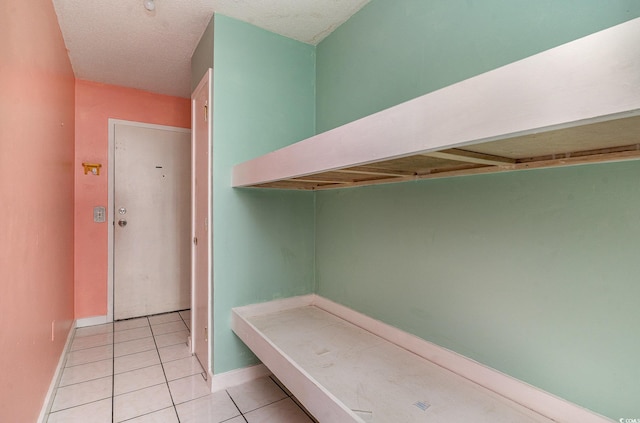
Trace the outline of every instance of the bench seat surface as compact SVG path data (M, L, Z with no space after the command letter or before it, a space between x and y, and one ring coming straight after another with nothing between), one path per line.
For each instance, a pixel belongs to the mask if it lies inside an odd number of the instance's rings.
M477 422L497 423L506 422L553 422L551 420L433 363L325 311L314 306L305 306L266 314L247 317L246 320L285 355L365 422Z

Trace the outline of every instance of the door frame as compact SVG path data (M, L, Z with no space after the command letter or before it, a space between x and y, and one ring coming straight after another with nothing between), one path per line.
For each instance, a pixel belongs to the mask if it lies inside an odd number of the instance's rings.
M107 212L108 234L108 258L107 281L107 322L114 322L114 249L115 245L114 241L115 209L115 176L114 172L115 166L115 129L116 125L125 125L153 129L190 133L192 129L133 121L119 119L109 118L108 123L108 191Z
M196 188L195 184L196 172L196 113L200 113L196 109L196 97L207 83L209 90L208 96L209 100L207 111L207 142L208 146L207 175L209 186L207 193L207 216L208 220L207 235L207 244L209 253L207 257L207 270L208 292L207 306L208 348L208 368L204 369L207 374L207 383L210 389L213 377L213 342L214 332L212 311L214 306L212 302L214 285L213 278L213 204L213 186L212 182L213 172L213 147L212 112L213 108L212 99L213 70L209 68L191 94L191 120L192 172L192 217L191 234L192 238L191 251L191 262L192 270L191 274L192 312L192 327L193 325L193 314L196 307L196 300L195 296L196 288L196 251L193 241L196 235ZM191 354L195 354L195 343L190 341Z

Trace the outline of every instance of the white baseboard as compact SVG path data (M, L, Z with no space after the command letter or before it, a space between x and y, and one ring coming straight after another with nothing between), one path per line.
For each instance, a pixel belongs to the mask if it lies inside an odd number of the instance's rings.
M480 385L502 396L520 404L553 420L561 422L598 423L612 422L611 420L593 412L491 368L459 354L365 315L347 307L320 296L314 294L312 304L407 350Z
M211 391L215 392L245 383L262 377L271 375L271 373L267 367L263 364L253 366L214 375L211 379Z
M76 321L76 326L77 328L97 325L109 323L108 318L105 314L104 316L95 316L86 318L78 319Z
M71 326L64 346L58 361L57 366L46 395L37 421L39 423L46 423L48 414L52 406L54 396L54 392L62 373L64 367L67 349L68 350L73 338L74 330L76 326L74 322Z

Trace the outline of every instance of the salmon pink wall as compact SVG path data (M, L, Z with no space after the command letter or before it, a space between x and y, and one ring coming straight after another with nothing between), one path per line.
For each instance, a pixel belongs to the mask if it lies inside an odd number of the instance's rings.
M108 206L108 118L190 128L190 100L182 98L154 94L134 89L85 81L76 80L76 149L74 170L76 187L75 197L75 315L77 319L96 316L106 316L107 309L108 223L93 223L93 206ZM84 175L81 162L102 163L100 176Z
M73 321L73 239L74 77L51 0L1 0L0 5L0 381L0 422L33 422L37 420Z

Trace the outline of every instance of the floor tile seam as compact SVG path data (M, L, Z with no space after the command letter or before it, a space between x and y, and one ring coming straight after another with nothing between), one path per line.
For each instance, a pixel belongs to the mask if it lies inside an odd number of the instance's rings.
M74 336L72 340L72 343L79 340L86 340L84 339L103 337L109 338L113 337L114 332L105 332L107 333L102 333L87 335L81 335L79 336L74 333Z
M107 346L112 345L112 341L108 342L109 343L99 345L95 345L83 348L73 349L73 348L68 351L71 353L81 351L89 349Z
M50 411L47 416L47 418L52 414L58 413L63 411L67 411L72 409L77 408L91 404L97 403L104 400L109 399L109 397L105 397L100 399L94 400L84 403L64 408L54 411Z
M126 344L124 343L138 341L142 339L153 338L153 336L144 336L141 338L129 339L125 341L114 341L113 345L115 349L116 344L117 345Z
M190 332L190 331L187 326L186 330L185 328L174 331L161 334L153 335L156 336L160 336L172 334L179 332Z
M145 339L151 338L154 336L145 336L137 338L136 338L124 341L113 341L115 342L114 345L118 345L135 342L138 341Z
M161 382L159 383L155 383L155 384L136 389L129 391L117 394L115 394L115 387L114 390L114 399L118 397L123 397L121 396L125 395L151 388L166 384L166 382Z
M180 318L183 323L184 325L185 323L185 326L189 327L189 326L181 314L179 313Z
M141 321L135 323L135 326L132 326L128 325L123 328L121 328L125 325L119 323L123 323L130 322L126 320L124 321L118 321L114 322L114 331L124 331L138 328L147 327L151 326L151 324L147 317L143 317L139 318L135 318L140 320ZM147 319L146 323L141 320L143 319ZM129 321L133 322L133 319Z
M183 322L183 320L184 319L180 318L179 319L168 321L154 323L150 323L151 327L156 326L173 323L178 322Z
M73 344L77 339L86 338L90 336L95 336L108 334L108 332L83 336L78 336L78 328L74 328L72 336L68 346L64 351L62 370L61 374L55 384L53 397L51 400L51 405L48 409L47 416L47 421L51 414L60 412L108 399L110 397L106 397L80 404L55 410L53 408L60 389L70 387L78 384L108 377L110 376L105 376L78 382L66 385L60 385L65 371L74 367L86 364L89 364L109 359L94 360L69 366L69 354L93 348L98 348L102 346L73 349Z
M218 423L225 423L237 418L240 417L244 420L245 423L247 423L247 421L244 415L240 414L232 417L224 420Z
M81 351L84 351L89 350L95 348L101 348L108 347L112 345L113 345L113 340L108 340L110 341L105 344L101 345L96 345L89 347L84 348L72 349L73 345L69 345L69 354Z
M157 350L157 349L154 342L154 347L149 348L144 350L133 352L128 353L116 356L114 350L114 358L119 358L126 357L137 354L145 353L151 351ZM159 358L159 354L158 352L158 356Z
M71 367L81 366L87 364L96 363L99 361L109 360L111 357L107 358L102 358L98 360L91 359L91 361L89 361L77 364L68 365L69 361L69 354L76 351L65 351L64 364L63 369L67 369ZM113 350L111 353L112 357L113 356ZM108 347L108 344L104 346Z
M181 329L169 332L159 333L156 334L155 331L154 333L152 328L152 333L154 338L158 336L166 335L175 333L185 331L185 329Z
M176 403L174 399L173 394L171 390L162 359L161 359L159 350L154 334L153 339L156 350L160 363L164 378L164 384L165 384L173 407L175 412L179 422L179 419L180 421L177 411L176 407ZM153 334L153 329L152 332Z
M173 408L175 411L175 407L169 406L171 407L166 407L161 409L139 415L125 420L121 420L117 422L114 421L114 423L124 423L132 421L141 417L142 417L155 413L166 410L170 408Z
M188 329L181 329L181 330L165 333L160 334L156 334L152 335L156 338L162 336L173 335L177 334L181 332L187 332L188 334L190 333Z
M188 355L190 356L181 357L168 360L163 360L161 356L161 361L164 363L170 363L176 361L183 360L188 358L192 358L193 356L193 354Z
M115 421L115 397L116 399L115 389L116 366L115 346L117 342L115 338L116 327L114 322L114 335L112 338L112 356L113 364L112 381L111 386L112 384L111 401L111 422L114 423ZM147 321L147 325L149 325L149 321L147 317L145 317ZM127 372L119 373L117 374L122 374Z
M137 367L123 371L117 372L116 373L114 368L114 379L116 375L120 375L128 373L134 371L140 370L158 365L159 364L161 364L161 362L157 363L152 363L154 364L145 365L141 367Z
M112 374L108 374L103 376L93 377L89 379L83 380L68 384L64 385L58 385L58 388L65 388L70 387L84 383L107 378L112 376Z
M308 412L298 399L293 396L289 396L296 405L299 408L309 417L311 421L317 423L317 420L312 416L310 412Z
M103 337L111 335L112 336L114 332L106 332L104 333L99 333L87 335L83 335L81 334L79 335L75 333L71 342L82 339L86 339L96 337ZM73 330L77 330L77 327L76 329Z
M159 362L158 363L147 365L146 365L142 367L137 367L132 369L117 373L114 376L126 375L128 373L136 372L141 370L148 369L152 367L158 366L162 363Z
M255 411L263 408L280 402L285 400L290 399L288 396L285 397L278 400L273 401L269 403L242 413L243 415L248 414Z
M115 386L116 368L115 343L116 345L115 338L115 334L112 340L112 362L113 360L112 367L113 367L112 380L111 405L110 410L111 408L111 419L110 419L112 423L115 421ZM113 324L114 328L114 335L116 330L115 322Z
M281 386L281 381L280 383L275 380L272 374L271 376L270 374L269 379L270 379L285 393L288 397L292 397L292 394L291 394L285 390L284 385Z
M201 371L199 372L188 375L179 377L179 378L168 380L167 384L168 383L173 382L184 379L190 378L197 375L201 376L206 383L205 372L203 371Z
M148 335L133 337L128 339L120 340L116 340L116 337L114 337L114 342L115 344L119 344L127 342L134 341L146 338L152 337L153 335L154 334L150 334ZM122 333L124 332L120 332L118 333Z
M181 344L186 344L186 342L179 342L175 344L170 344L159 346L159 348L164 348L173 346Z
M227 389L225 391L236 408L240 414L239 415L244 419L245 423L248 423L246 417L244 417L244 414L240 409L235 401ZM237 417L239 416L235 416L231 418L227 420L227 421Z
M68 366L63 367L63 369L69 369L85 365L88 365L96 363L103 361L108 361L112 359L113 355L112 353L111 357L94 360L83 363L77 364L75 364ZM67 359L65 356L65 361L66 363Z
M199 373L188 374L190 375L183 376L173 379L168 380L167 383L169 384L171 383L179 380L189 378L198 375L202 376L204 380L204 373L202 372L197 372ZM206 383L206 380L205 381Z
M110 360L114 357L108 357L110 358L105 358L98 360L89 361L64 367L64 369L69 369L84 365L92 364L97 362Z
M141 327L136 327L124 329L117 330L112 333L116 334L120 334L135 330L149 328L147 329L151 329L151 326L139 326Z
M161 348L174 347L177 345L184 345L189 346L189 345L185 339L184 341L176 342L175 344L171 344L160 346L162 347L158 346L159 351ZM158 341L154 339L155 340L157 346Z
M145 324L141 324L137 326L127 327L121 328L123 327L115 327L114 325L114 333L119 333L137 329L147 328L151 328L151 324L148 322Z
M77 385L90 382L97 381L97 380L111 378L112 376L111 374L99 377L83 381L81 381L66 385L62 386L58 385L56 388L57 390L63 388L69 388L74 386Z
M51 414L57 412L71 409L75 408L89 404L105 400L111 398L109 395L99 398L93 399L89 401L76 404L63 408L55 410L52 409L49 414Z
M190 378L199 375L203 380L206 384L206 378L204 377L204 373L198 373L186 376L177 379L171 380L172 381L166 383L169 387L170 394L171 392L170 384L179 380L184 379ZM209 390L205 394L197 396L175 404L176 408L179 405L183 404L202 398L206 397L212 394L213 393Z
M150 324L153 328L154 325L155 327L160 326L178 323L183 323L184 325L184 322L182 318L180 318L175 320L169 321L161 322Z
M146 317L152 317L166 315L175 313L179 314L179 313L188 311L191 308L186 308L184 309L171 311L163 312L158 313L149 315Z
M124 329L114 331L114 335L119 334L121 334L137 330L143 329L147 329L151 330L151 326L149 325L145 326L142 326Z
M158 347L159 351L161 349L165 349L171 347L175 347L179 345L183 345L187 347L188 349L188 345L186 341L181 341L183 342L176 343L176 344L159 346Z
M137 354L148 352L154 350L154 348L150 348L144 350L128 353L120 355L115 355L114 353L114 358L122 358Z

